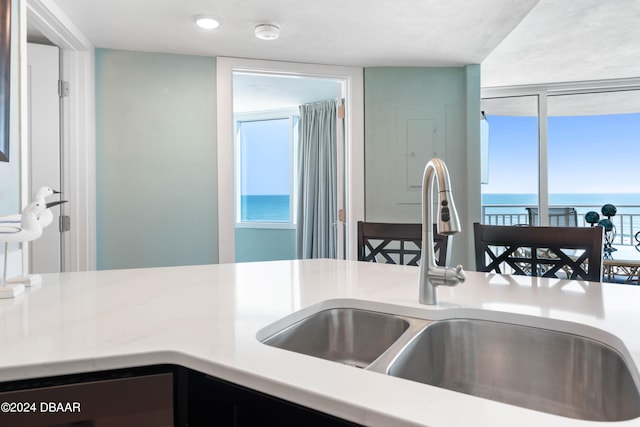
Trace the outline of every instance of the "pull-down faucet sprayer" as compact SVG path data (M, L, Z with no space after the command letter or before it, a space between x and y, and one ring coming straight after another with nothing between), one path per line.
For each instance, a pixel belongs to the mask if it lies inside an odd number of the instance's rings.
M437 229L439 234L451 235L461 231L460 223L451 192L450 177L445 163L441 159L435 158L427 163L424 171L422 185L422 249L420 267L420 284L419 303L433 305L438 303L436 287L441 285L454 286L464 281L466 277L461 265L454 268L437 266L435 261L433 231L433 193L434 177L438 190L438 221Z

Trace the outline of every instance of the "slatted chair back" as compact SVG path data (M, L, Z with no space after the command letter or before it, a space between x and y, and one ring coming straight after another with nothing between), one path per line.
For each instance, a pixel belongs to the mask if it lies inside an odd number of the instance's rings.
M577 212L575 208L567 207L556 208L549 208L549 226L558 227L558 226L571 227L578 227ZM529 225L536 226L540 225L539 221L538 208L531 208L529 207L525 209L528 211Z
M485 225L474 223L474 232L476 267L477 271L522 275L576 279L590 281L602 281L603 227L584 228L580 227L545 227Z
M362 261L381 262L393 264L411 265L415 266L419 265L421 255L422 235L422 225L418 223L390 223L368 222L358 221L358 260ZM437 265L444 266L449 262L451 246L449 242L450 236L438 234L434 224L434 250Z

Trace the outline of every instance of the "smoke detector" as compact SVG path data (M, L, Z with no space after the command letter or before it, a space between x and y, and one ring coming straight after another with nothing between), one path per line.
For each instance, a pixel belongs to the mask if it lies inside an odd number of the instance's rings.
M279 37L280 29L278 25L272 24L260 24L255 27L255 36L260 39L265 40L274 40Z

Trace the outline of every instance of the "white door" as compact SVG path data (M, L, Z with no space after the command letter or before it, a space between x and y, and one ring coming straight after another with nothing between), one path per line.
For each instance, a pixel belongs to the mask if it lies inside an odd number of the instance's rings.
M60 121L58 88L59 72L59 49L54 46L42 45L29 43L27 51L28 103L30 191L31 196L39 187L46 186L61 191L60 154ZM30 262L30 273L59 272L61 263L60 257L61 235L59 228L60 207L53 207L54 219L52 224L43 231L43 236L31 243ZM59 195L53 195L47 201L59 200Z

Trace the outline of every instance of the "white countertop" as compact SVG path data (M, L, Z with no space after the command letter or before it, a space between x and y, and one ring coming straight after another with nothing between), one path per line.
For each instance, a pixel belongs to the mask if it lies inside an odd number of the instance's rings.
M573 426L593 423L546 414L376 373L263 345L255 337L262 329L298 310L345 305L379 310L382 304L392 305L397 313L433 319L471 316L506 321L524 314L527 325L549 327L559 320L567 331L586 335L612 345L640 367L640 287L468 272L468 281L454 288L439 288L440 306L433 307L418 304L418 268L411 267L331 260L310 260L54 274L43 275L43 285L28 289L24 295L0 301L0 381L168 363L187 367L365 425L414 426L511 426L516 419L519 426ZM640 419L617 423L640 426Z

